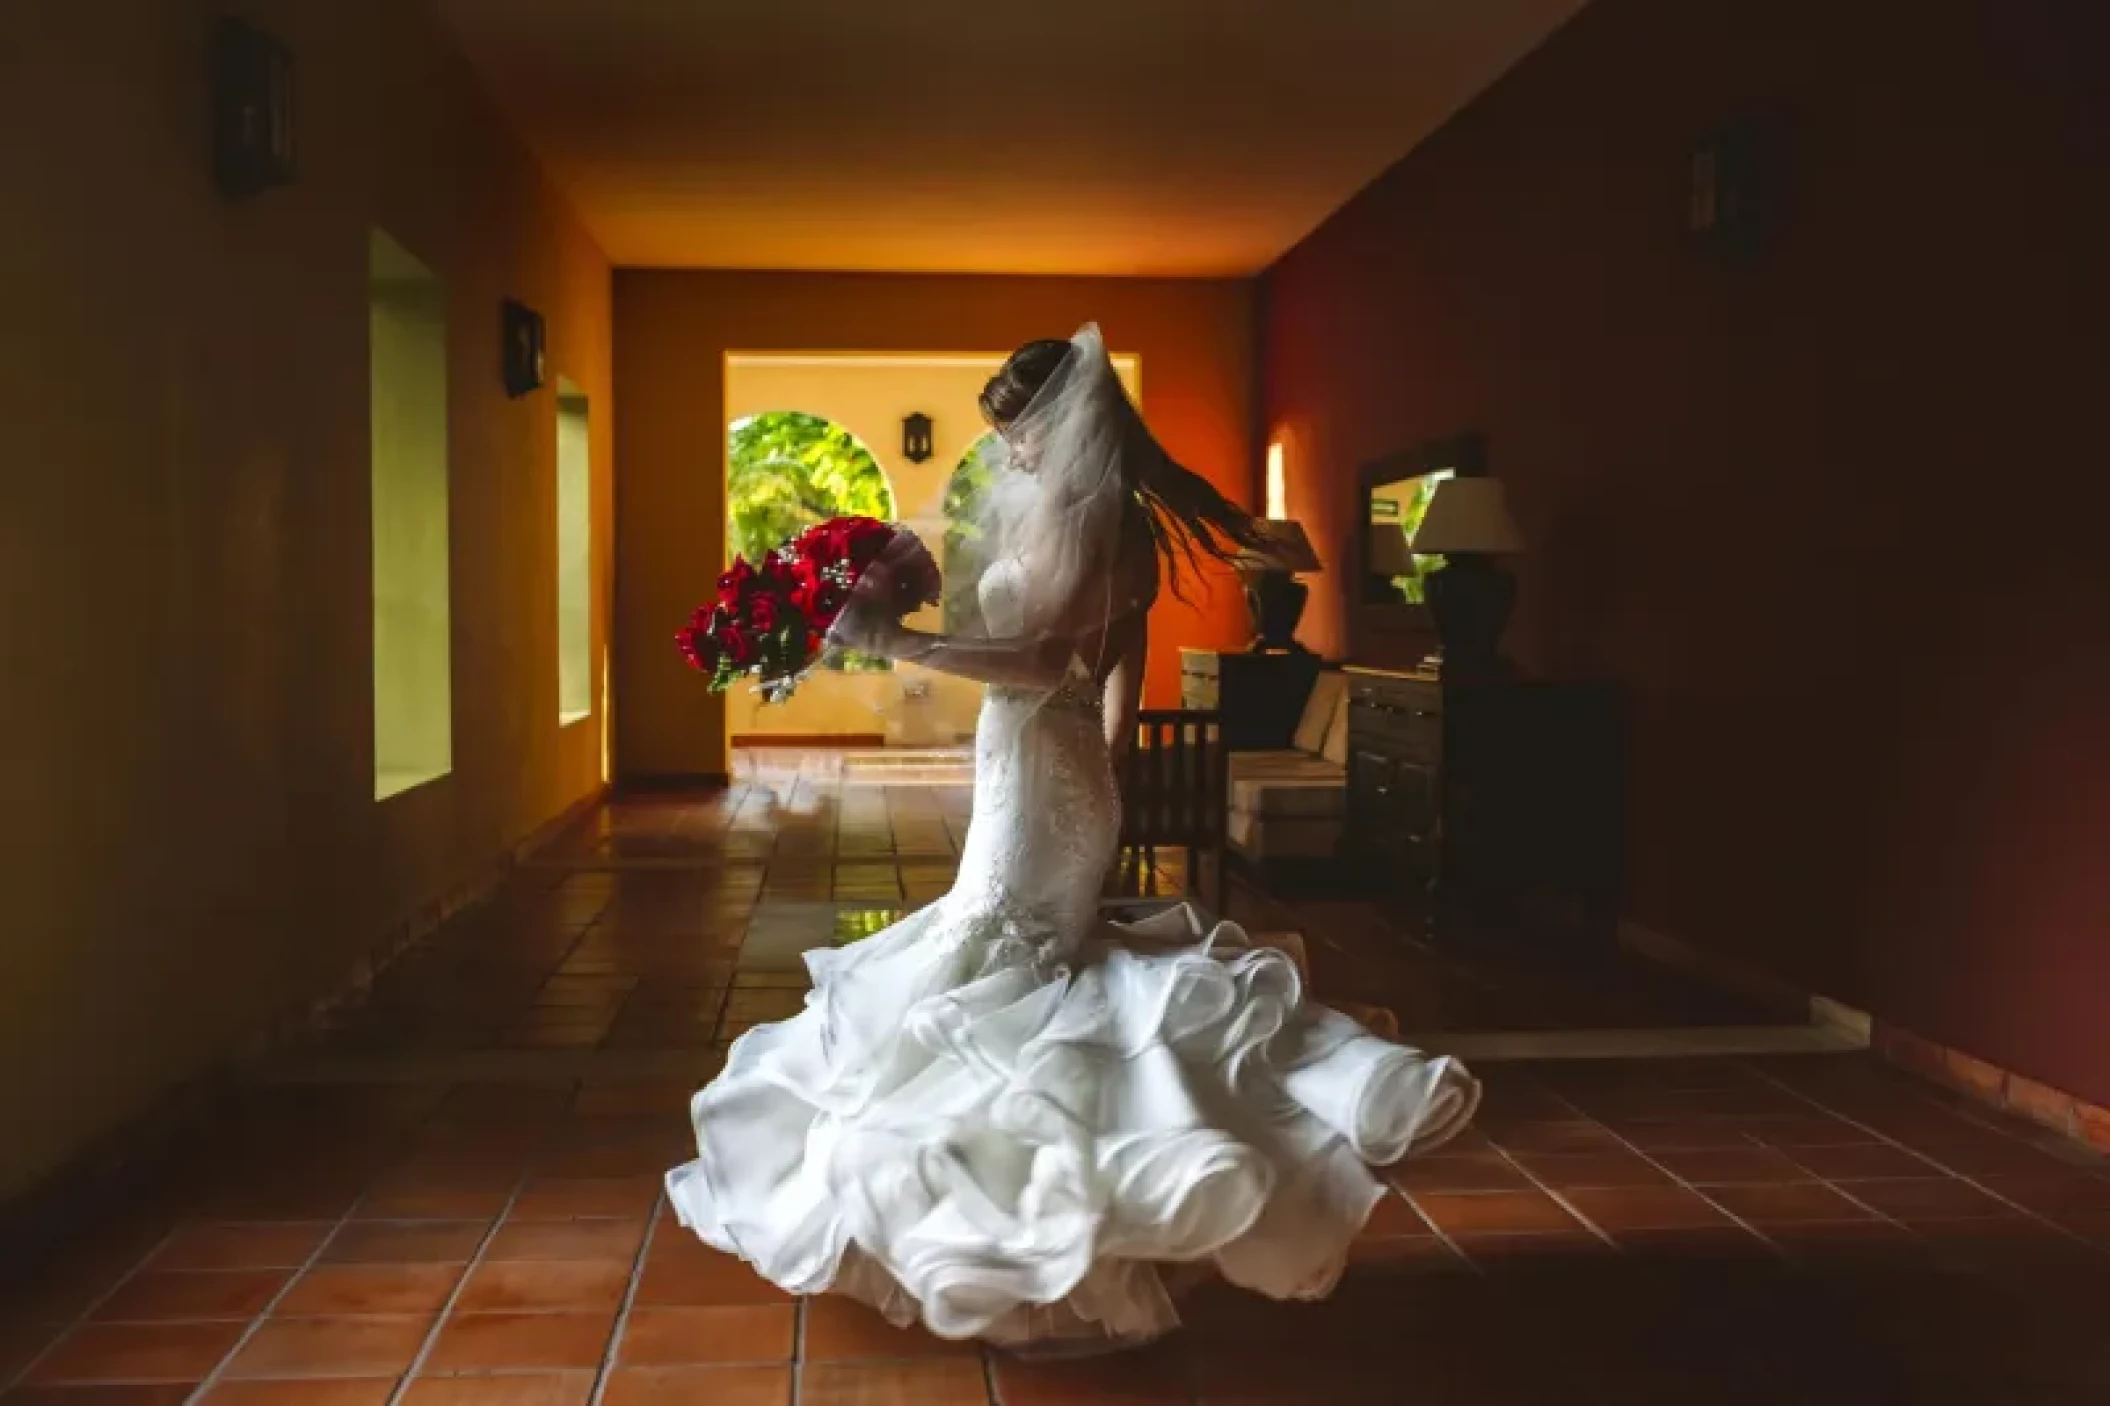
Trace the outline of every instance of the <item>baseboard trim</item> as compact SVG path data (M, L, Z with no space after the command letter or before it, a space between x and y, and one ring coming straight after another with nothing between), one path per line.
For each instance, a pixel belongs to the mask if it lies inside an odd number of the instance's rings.
M622 796L711 792L726 789L731 783L727 772L664 772L629 775L620 779L614 788L616 793Z
M48 1247L76 1226L125 1202L141 1170L204 1125L220 1110L254 1065L307 1039L320 1026L366 999L380 975L459 912L488 897L510 872L529 863L535 854L606 799L607 788L599 787L482 865L472 877L387 928L341 979L319 994L296 997L263 1021L219 1060L155 1093L134 1113L94 1138L24 1190L0 1204L0 1264L18 1264Z
M1707 987L1750 1000L1779 1017L1818 1024L1814 996L1748 963L1695 946L1683 940L1624 919L1618 926L1619 943L1625 950L1685 974Z
M1810 1011L1813 1024L1838 1031L1857 1040L1864 1049L1873 1043L1874 1020L1870 1014L1821 995L1812 995L1810 999Z
M2110 1109L1931 1040L1899 1026L1877 1019L1873 1024L1873 1048L1878 1057L1907 1072L1943 1086L1977 1104L2035 1124L2110 1157Z
M384 930L384 934L341 978L316 995L297 1003L238 1053L236 1063L247 1064L271 1056L303 1040L367 1000L379 978L398 961L435 934L458 913L487 899L513 870L530 866L537 855L565 831L606 801L608 789L602 785L480 867L473 876Z
M1866 1048L1848 1035L1818 1025L1772 1025L1764 1026L1685 1027L1507 1032L1406 1033L1404 1042L1429 1054L1451 1055L1474 1065L1514 1061L1560 1061L1711 1058L1844 1053Z
M1830 997L1802 991L1758 969L1633 923L1621 922L1620 942L1627 950L1670 967L1719 990L1757 1000L1786 1016L1800 1010L1809 1030L1821 1034L1826 1049L1868 1051L1894 1067L1940 1085L1983 1107L2028 1121L2110 1157L2110 1109L1942 1044Z

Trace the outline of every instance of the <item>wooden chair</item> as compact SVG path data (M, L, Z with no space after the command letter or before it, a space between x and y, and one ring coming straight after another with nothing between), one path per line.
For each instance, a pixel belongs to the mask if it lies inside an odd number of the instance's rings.
M1135 743L1123 757L1118 775L1123 812L1116 880L1122 893L1139 896L1156 890L1158 848L1185 848L1189 894L1199 894L1201 853L1208 851L1214 867L1209 906L1220 917L1224 903L1228 770L1219 717L1214 710L1145 710L1138 713Z

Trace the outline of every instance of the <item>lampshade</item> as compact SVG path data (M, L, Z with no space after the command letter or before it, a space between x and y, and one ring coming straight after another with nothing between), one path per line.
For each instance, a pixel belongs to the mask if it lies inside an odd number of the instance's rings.
M1242 570L1269 570L1293 573L1321 571L1323 567L1301 523L1295 520L1269 519L1261 522L1267 541L1266 547L1242 549L1235 564Z
M1391 578L1415 575L1418 569L1406 533L1394 523L1378 522L1370 525L1368 541L1370 550L1366 571L1372 575Z
M1526 548L1509 513L1501 481L1484 477L1453 477L1437 486L1411 543L1416 554L1520 553Z

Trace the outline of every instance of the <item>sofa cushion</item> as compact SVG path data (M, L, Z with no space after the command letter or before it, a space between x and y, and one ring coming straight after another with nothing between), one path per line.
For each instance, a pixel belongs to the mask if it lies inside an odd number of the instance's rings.
M1333 715L1320 753L1323 759L1343 768L1344 776L1349 753L1349 697L1345 686L1338 695Z
M1338 855L1345 823L1341 817L1269 817L1234 810L1227 818L1227 838L1230 849L1251 860L1262 863L1270 860L1331 859Z
M1293 745L1296 749L1315 756L1322 751L1336 711L1337 703L1346 697L1347 681L1345 674L1334 670L1326 670L1319 673L1313 685L1295 731Z
M1298 751L1233 752L1229 758L1230 784L1229 809L1233 814L1278 817L1337 818L1345 813L1346 767Z

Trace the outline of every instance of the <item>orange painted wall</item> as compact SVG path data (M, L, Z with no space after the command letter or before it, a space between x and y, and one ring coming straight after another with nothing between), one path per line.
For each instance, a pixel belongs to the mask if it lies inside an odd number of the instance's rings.
M204 52L216 6L186 0L113 0L93 5L36 4L0 47L0 266L7 319L0 333L0 679L0 774L8 779L0 833L8 908L0 980L0 1197L49 1170L83 1142L213 1061L288 1002L336 986L386 929L440 898L601 784L597 722L558 732L554 408L549 394L509 402L498 383L499 301L517 295L548 315L552 367L592 395L597 513L596 650L605 638L612 486L609 272L600 253L415 0L371 0L352 7L255 0L240 9L291 45L299 72L299 183L240 206L223 202L209 180ZM452 776L380 806L373 799L366 249L370 224L384 225L445 280L449 288L454 756Z
M1483 431L1529 541L1513 643L1544 671L1618 679L1631 697L1630 914L1648 927L1741 957L1954 1047L2101 1102L2110 1100L2104 993L2110 990L2110 645L2110 490L2101 406L2110 383L2110 213L2099 179L2110 144L2110 10L2066 1L1595 0L1561 32L1273 268L1264 280L1265 411L1290 446L1290 505L1336 553L1352 531L1355 465L1391 450L1471 429ZM1757 264L1735 269L1698 256L1681 244L1686 153L1717 122L1754 118L1773 169L1772 228ZM1310 638L1374 659L1410 660L1423 643L1359 632L1334 575L1317 580Z
M616 767L622 777L703 776L725 772L723 705L684 667L671 634L709 593L724 560L724 471L723 356L730 351L974 352L1004 350L1036 336L1067 336L1085 321L1099 321L1113 349L1139 355L1145 414L1172 455L1248 504L1258 455L1253 430L1254 334L1252 285L1240 282L770 274L619 270L615 276L615 366L622 392L617 433L619 465L616 651ZM1219 573L1192 606L1167 599L1155 612L1147 697L1159 705L1177 701L1179 645L1237 645L1246 637L1244 608L1233 578Z

